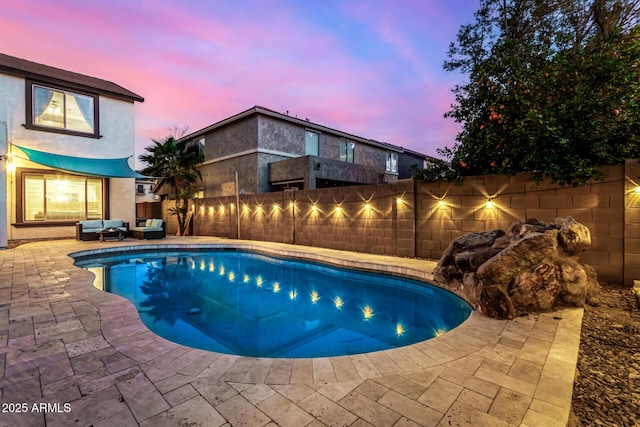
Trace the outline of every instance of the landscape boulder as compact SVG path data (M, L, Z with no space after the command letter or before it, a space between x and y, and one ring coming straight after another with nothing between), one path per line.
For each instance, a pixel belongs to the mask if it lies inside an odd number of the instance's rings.
M534 219L511 223L505 231L497 230L466 234L452 241L438 263L434 273L435 280L463 297L482 313L498 319L510 319L533 312L549 311L561 306L582 306L586 303L593 305L598 305L600 288L594 268L579 262L578 255L591 247L590 229L567 216L549 224Z

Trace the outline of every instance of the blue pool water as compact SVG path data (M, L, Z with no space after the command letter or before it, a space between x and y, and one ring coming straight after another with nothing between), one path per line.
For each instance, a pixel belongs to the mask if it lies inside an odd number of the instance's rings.
M291 259L281 259L254 253L231 250L135 253L77 260L75 264L96 273L96 286L106 291L123 296L135 305L144 324L155 333L169 340L191 347L230 354L259 357L283 357L292 358L349 355L399 347L426 340L452 329L469 317L472 308L463 300L444 290L418 281L386 275L338 268Z

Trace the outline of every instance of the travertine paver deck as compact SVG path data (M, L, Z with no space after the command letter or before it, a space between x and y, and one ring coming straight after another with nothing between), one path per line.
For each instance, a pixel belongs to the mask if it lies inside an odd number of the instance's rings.
M174 426L178 425L313 426L559 426L567 424L580 337L582 309L570 309L506 321L493 320L475 312L461 326L437 338L399 349L351 356L310 359L269 359L232 356L188 348L165 340L153 334L141 322L132 304L120 297L95 289L91 272L74 267L69 252L115 250L128 246L151 247L158 245L233 245L284 255L306 257L361 268L384 270L429 280L434 262L259 242L184 237L153 241L80 242L65 240L32 243L0 252L0 426Z

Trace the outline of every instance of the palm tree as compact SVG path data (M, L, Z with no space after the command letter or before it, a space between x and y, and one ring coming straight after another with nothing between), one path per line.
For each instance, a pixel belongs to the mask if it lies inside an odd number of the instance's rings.
M170 210L178 219L179 235L184 235L186 227L188 200L194 194L193 184L202 178L200 172L196 169L196 165L202 162L203 158L197 145L189 144L187 140L178 140L173 136L169 136L162 140L152 140L154 144L145 148L147 154L140 155L139 159L148 165L140 172L146 176L162 177L174 189L175 207Z

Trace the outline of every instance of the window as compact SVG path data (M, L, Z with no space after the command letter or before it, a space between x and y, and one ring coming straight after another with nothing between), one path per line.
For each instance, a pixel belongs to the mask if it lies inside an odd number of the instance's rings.
M50 131L77 134L86 134L98 136L99 132L97 122L97 106L98 97L94 95L83 94L33 83L30 83L27 104L28 111L27 116L28 120L27 127L41 129L45 128Z
M101 219L103 215L103 180L99 178L82 177L69 175L33 173L23 173L23 222L50 221L74 221L88 219Z
M340 160L350 163L354 163L354 157L355 143L347 141L340 141Z
M319 134L311 131L305 131L305 155L309 155L318 156L319 154Z
M387 152L386 155L386 169L385 167L386 172L398 173L398 155L397 153Z
M204 159L205 149L205 139L204 137L197 140L196 144L198 148L198 149L197 153L200 158Z
M145 194L144 184L137 184L137 194Z

